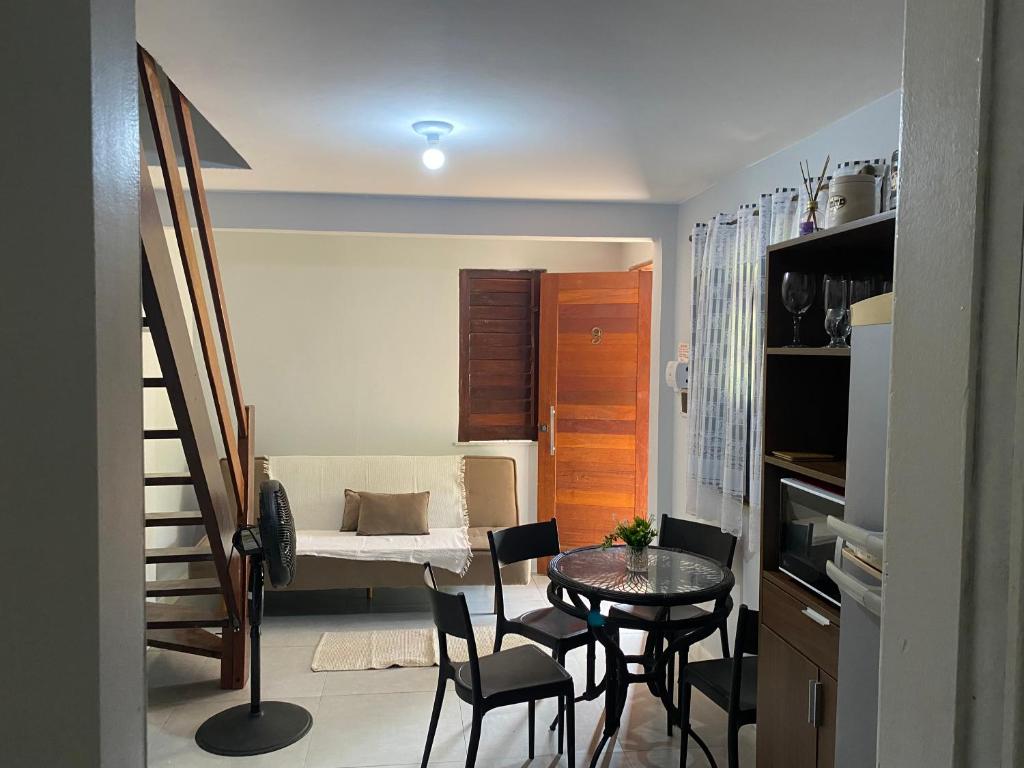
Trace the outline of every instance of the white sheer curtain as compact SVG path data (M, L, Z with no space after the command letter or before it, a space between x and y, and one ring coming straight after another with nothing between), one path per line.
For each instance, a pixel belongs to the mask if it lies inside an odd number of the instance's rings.
M735 461L735 452L730 433L733 423L731 397L735 385L729 379L733 372L729 367L735 346L730 319L736 297L733 288L737 265L735 260L738 220L724 212L713 218L708 226L702 253L695 256L694 289L695 310L691 358L688 429L690 445L686 511L690 514L716 523L723 529L739 535L742 528L743 487L739 488L739 499L737 504L734 484L737 474L745 469L745 460L740 467L727 466L727 461Z
M688 426L689 454L686 512L737 536L745 536L749 550L756 550L760 537L761 434L760 427L763 380L762 357L764 318L766 248L769 243L789 236L789 228L796 213L795 190L777 190L775 195L762 195L758 204L742 205L734 216L719 214L707 225L697 225L693 232L693 324Z

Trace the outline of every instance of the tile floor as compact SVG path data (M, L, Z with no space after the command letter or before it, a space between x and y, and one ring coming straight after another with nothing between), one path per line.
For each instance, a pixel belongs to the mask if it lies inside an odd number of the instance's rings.
M167 768L230 765L283 768L416 767L420 763L438 669L433 668L324 673L311 672L309 663L323 631L340 629L432 625L422 594L415 590L380 590L370 602L361 596L339 599L336 614L267 615L263 635L263 698L290 701L306 707L314 717L313 729L304 739L284 750L257 758L221 758L202 752L194 743L194 733L201 722L221 709L248 699L248 691L221 691L216 684L218 661L166 651L151 650L148 655L149 692L148 731L149 766ZM664 708L644 688L632 685L619 735L600 763L605 768L678 767L680 735L666 736ZM556 756L556 737L543 726L554 716L553 701L538 703L536 758L527 760L526 706L491 711L485 718L477 764L481 768L565 767L567 761ZM464 765L471 710L449 690L429 764L451 768ZM721 768L727 767L724 713L695 693L692 716L694 727L710 746ZM577 704L576 724L577 766L587 766L603 724L602 700ZM506 609L510 615L547 604L543 576L528 586L506 588ZM492 622L490 589L484 588L466 589L475 621ZM754 727L741 730L741 765L754 767ZM585 679L583 650L571 653L567 666L579 682ZM691 741L687 764L699 768L708 762ZM641 636L636 632L626 640L632 653L640 648Z

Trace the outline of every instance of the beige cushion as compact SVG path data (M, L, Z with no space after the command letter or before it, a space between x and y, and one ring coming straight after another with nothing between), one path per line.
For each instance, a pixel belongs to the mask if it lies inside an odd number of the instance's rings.
M348 532L357 531L360 507L360 497L358 493L349 489L345 489L344 494L345 501L344 506L342 522L340 532Z
M429 491L400 494L384 494L358 491L359 507L357 530L357 535L420 535L429 534L428 517Z
M519 521L516 487L516 468L514 458L494 456L474 456L466 455L465 460L465 481L470 527L509 527L518 525Z
M478 552L489 552L489 544L487 536L488 531L500 531L504 528L484 526L486 527L469 527L468 534L471 550Z

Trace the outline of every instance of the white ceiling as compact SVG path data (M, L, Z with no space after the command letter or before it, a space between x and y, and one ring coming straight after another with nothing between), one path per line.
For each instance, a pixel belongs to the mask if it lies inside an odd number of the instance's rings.
M678 201L698 193L728 173L762 158L900 86L903 2L899 0L348 0L138 0L138 37L206 117L248 161L252 170L210 169L206 176L208 188L348 193L546 199ZM444 119L457 127L443 143L449 162L441 172L427 172L418 160L425 143L409 126L420 119Z

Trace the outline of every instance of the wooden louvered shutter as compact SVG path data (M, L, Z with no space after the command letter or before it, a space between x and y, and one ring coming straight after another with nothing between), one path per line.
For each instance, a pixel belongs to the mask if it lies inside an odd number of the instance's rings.
M459 441L522 439L535 440L537 436L536 400L537 396L538 323L540 276L544 270L470 270L460 270L460 406Z

